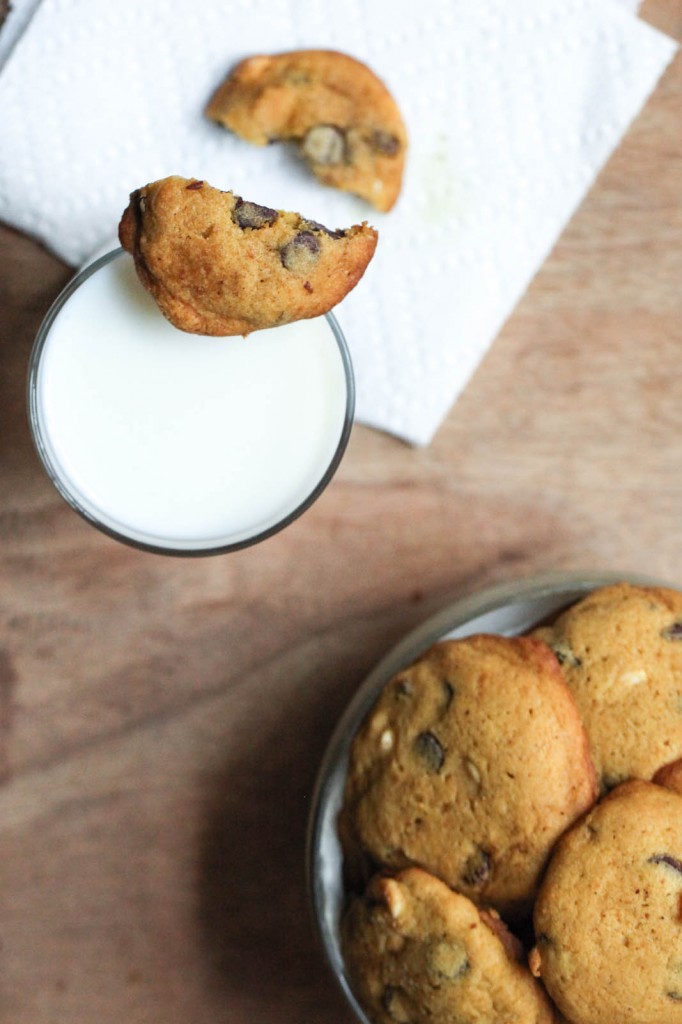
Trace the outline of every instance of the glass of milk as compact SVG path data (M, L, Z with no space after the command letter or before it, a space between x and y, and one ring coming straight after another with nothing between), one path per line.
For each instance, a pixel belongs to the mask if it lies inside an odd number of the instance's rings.
M167 322L137 279L132 258L118 248L85 267L66 287L47 314L35 342L29 367L28 398L30 423L36 448L50 479L67 502L89 522L116 539L150 551L181 555L218 554L259 542L292 522L316 500L333 476L347 444L353 420L355 394L352 364L342 332L332 314L242 336L207 337L183 333Z

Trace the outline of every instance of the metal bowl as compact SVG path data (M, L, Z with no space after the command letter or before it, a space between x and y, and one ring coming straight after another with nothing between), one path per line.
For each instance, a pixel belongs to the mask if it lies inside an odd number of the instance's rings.
M521 634L599 587L625 581L640 585L671 586L648 577L603 572L595 573L546 575L490 588L456 602L435 615L411 632L384 657L361 685L337 725L322 761L313 795L307 841L307 877L315 927L326 958L347 1000L362 1024L371 1024L353 994L341 951L339 926L345 900L342 872L342 853L335 826L342 803L350 748L356 732L387 681L436 641L484 632L508 635Z

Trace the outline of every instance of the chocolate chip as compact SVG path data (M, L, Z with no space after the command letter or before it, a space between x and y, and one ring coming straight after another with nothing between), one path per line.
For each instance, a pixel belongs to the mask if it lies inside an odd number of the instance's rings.
M393 134L379 129L372 132L369 138L369 143L371 147L383 155L394 157L399 152L400 146L400 140Z
M682 621L677 621L668 626L660 632L664 639L677 641L682 640Z
M682 991L671 990L666 993L667 997L676 1002L682 1002Z
M344 162L346 151L345 134L335 125L322 124L313 126L306 132L301 145L302 152L306 159L313 163L323 165L336 165Z
M301 231L291 241L281 248L280 253L281 262L286 269L295 272L307 270L318 260L320 251L320 243L311 231Z
M186 190L199 190L203 188L204 182L203 180L195 180L190 183L186 186Z
M277 211L251 202L245 201L238 196L232 214L232 220L242 229L250 228L257 229L274 224L277 220L279 215Z
M445 695L445 706L446 708L450 707L455 695L455 688L452 683L447 680L443 680L442 682Z
M410 1018L409 1013L404 1003L404 996L400 989L393 986L387 986L384 991L382 999L382 1004L384 1009L392 1020L399 1024L410 1024Z
M411 681L406 678L399 678L395 684L395 691L398 696L405 697L412 696L414 691Z
M427 731L420 734L415 739L414 746L416 754L425 765L428 771L432 773L438 773L443 766L445 758L445 754L441 743L433 733Z
M482 848L478 848L475 852L471 854L465 863L463 872L461 877L464 884L471 887L475 887L481 885L488 878L491 873L492 867L492 860L490 854Z
M305 219L303 222L304 227L311 230L321 231L330 237L335 238L340 238L345 237L346 232L342 229L331 230L324 225L313 220Z
M565 664L571 667L580 667L582 663L581 659L577 656L567 644L558 642L550 645L561 665Z
M682 875L682 863L680 860L669 854L656 854L649 858L647 862L654 864L665 864Z

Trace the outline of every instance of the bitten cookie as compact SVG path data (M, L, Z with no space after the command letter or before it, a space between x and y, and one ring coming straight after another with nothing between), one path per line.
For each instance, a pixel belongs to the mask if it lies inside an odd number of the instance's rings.
M342 947L345 963L355 994L375 1024L452 1024L456 1021L475 1021L479 1024L550 1024L556 1019L547 996L520 959L521 946L498 918L477 909L469 899L450 890L445 884L420 869L411 868L392 878L374 876L363 897L353 900L342 922Z
M134 191L119 227L120 244L133 255L139 278L169 320L181 330L204 335L239 335L326 313L355 286L365 270L376 248L377 232L365 224L344 230L331 230L296 213L283 212L251 203L230 192L223 192L199 180L169 177Z
M563 613L551 627L536 631L557 653L566 679L579 707L590 741L595 766L605 789L631 778L651 779L657 768L682 756L682 593L664 588L634 586L624 583L598 589Z
M406 131L397 105L385 86L367 66L343 53L325 50L303 50L269 56L253 56L240 62L216 91L206 108L206 115L251 143L262 145L277 140L295 142L315 175L322 183L362 196L383 212L392 208L400 192L407 141Z
M528 911L542 871L556 838L596 799L596 780L582 723L553 652L538 639L481 635L436 644L414 664L397 674L385 687L352 744L339 832L350 869L363 853L376 865L396 870L411 865L421 866L479 904L492 905L504 914L519 915Z
M574 1024L679 1024L682 1020L682 797L651 783L637 780L616 787L589 815L560 840L551 860L535 906L536 946L529 957L532 970L543 981L562 1013Z

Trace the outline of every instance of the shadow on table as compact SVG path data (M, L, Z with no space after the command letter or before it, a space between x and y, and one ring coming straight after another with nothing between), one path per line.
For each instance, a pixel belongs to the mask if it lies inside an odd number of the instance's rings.
M263 735L240 736L242 754L236 764L233 758L216 779L200 852L199 907L201 933L213 983L229 992L229 1006L244 1005L263 1020L292 1021L350 1021L352 1017L323 958L314 933L304 871L306 825L317 768L338 715L361 679L356 666L355 677L339 667L336 680L344 679L343 686L314 679L298 680L294 709L281 708L279 719ZM329 674L329 665L319 666L321 676Z
M0 457L4 465L24 469L28 459L35 463L35 471L40 472L38 458L34 457L26 413L26 386L28 363L33 342L41 322L51 304L71 275L71 270L26 236L0 225L0 346L2 350L2 363L0 375Z

